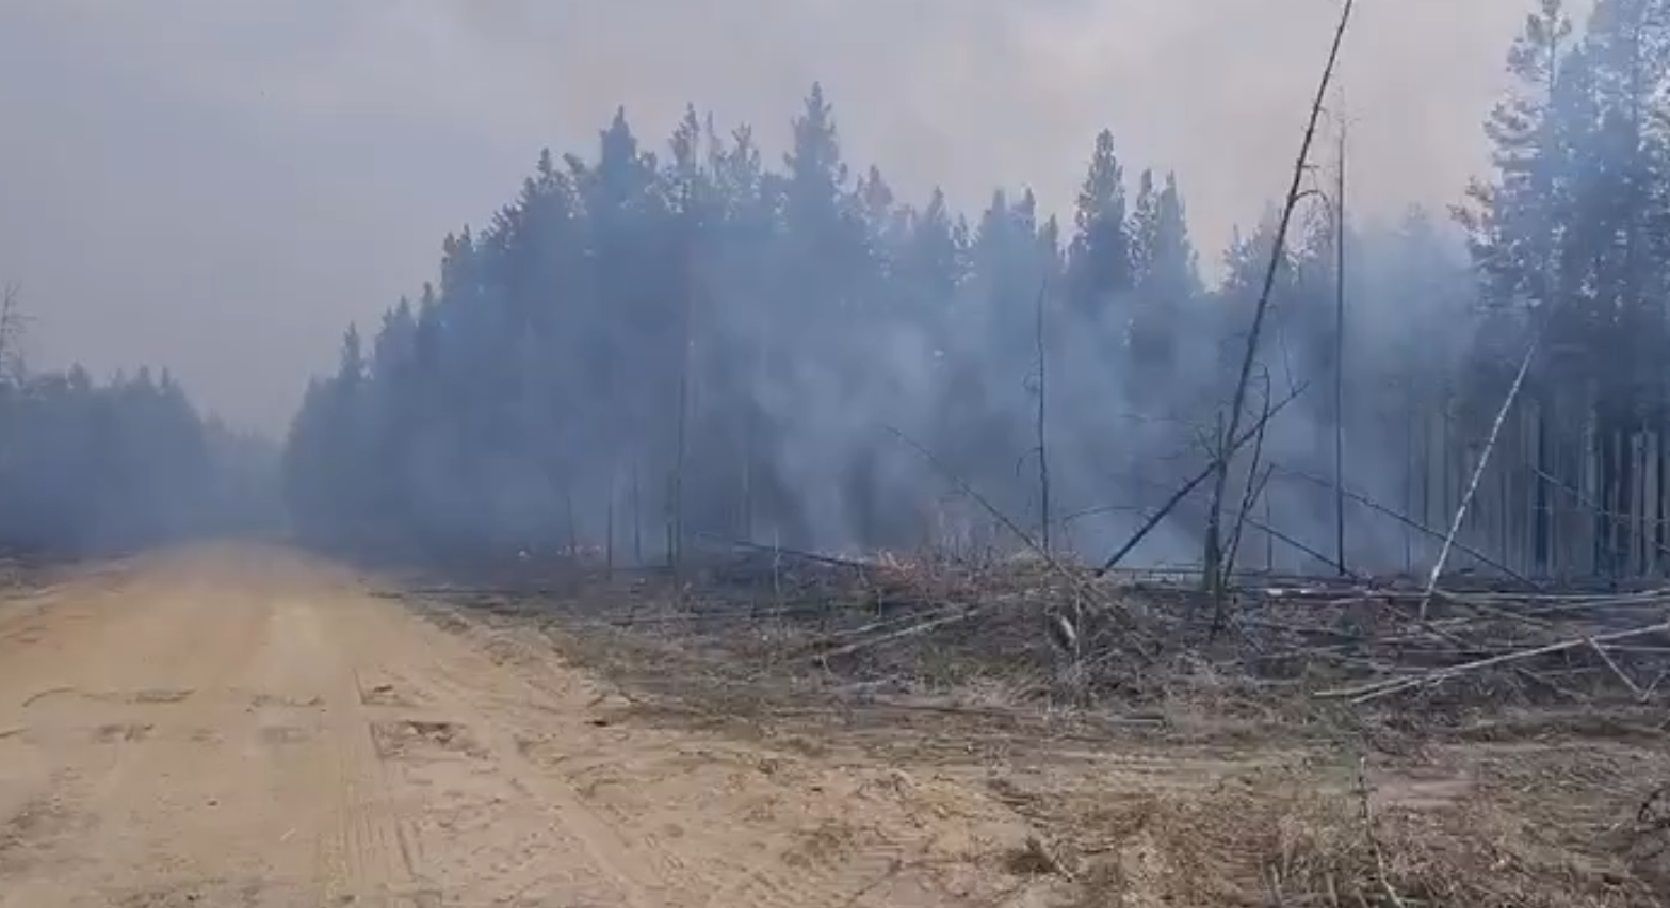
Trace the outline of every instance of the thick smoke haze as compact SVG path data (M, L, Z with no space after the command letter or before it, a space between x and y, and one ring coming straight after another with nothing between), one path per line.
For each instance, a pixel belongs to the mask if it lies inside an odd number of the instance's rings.
M1252 224L1279 189L1338 5L1332 0L806 0L802 2L403 2L397 3L170 1L138 4L7 0L0 12L0 278L22 284L31 317L28 352L41 367L80 359L97 373L145 362L167 364L202 404L238 423L278 433L294 411L308 373L329 370L343 324L372 322L383 308L433 275L440 236L466 222L480 224L513 193L540 148L590 148L617 104L626 104L646 146L659 149L686 102L711 107L721 127L750 122L774 162L809 83L821 79L835 105L848 161L880 164L898 192L919 204L941 182L957 209L977 212L996 184L1030 183L1046 211L1068 213L1098 128L1113 129L1129 176L1149 165L1178 171L1204 265L1213 272L1234 224ZM1411 202L1443 205L1489 163L1479 121L1504 86L1503 50L1527 11L1525 0L1368 0L1352 33L1343 80L1356 151L1353 190L1361 215L1394 215Z

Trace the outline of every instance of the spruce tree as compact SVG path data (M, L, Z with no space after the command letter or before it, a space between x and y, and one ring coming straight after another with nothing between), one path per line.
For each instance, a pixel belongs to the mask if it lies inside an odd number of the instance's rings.
M1117 298L1132 288L1131 245L1126 222L1126 200L1122 169L1111 132L1104 129L1097 137L1089 168L1076 202L1074 217L1075 233L1070 245L1068 261L1071 298L1080 312L1099 316L1108 312Z

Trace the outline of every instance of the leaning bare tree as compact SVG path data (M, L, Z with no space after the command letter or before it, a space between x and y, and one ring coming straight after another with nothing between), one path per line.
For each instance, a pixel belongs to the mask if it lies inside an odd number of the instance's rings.
M1282 209L1260 294L1257 302L1229 412L1227 432L1221 438L1234 439L1238 436L1246 403L1248 388L1275 282L1285 254L1287 232L1302 195L1302 186L1327 93L1335 72L1340 52L1353 10L1355 0L1345 0L1318 89L1311 106L1306 130L1294 164L1291 182ZM1203 583L1216 595L1221 593L1221 564L1223 556L1221 534L1223 505L1234 451L1221 448L1215 459L1215 473L1204 543Z

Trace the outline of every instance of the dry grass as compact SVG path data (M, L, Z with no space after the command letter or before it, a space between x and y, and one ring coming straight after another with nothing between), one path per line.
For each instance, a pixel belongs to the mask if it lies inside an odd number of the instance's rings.
M1348 791L1308 789L1296 784L1271 790L1228 790L1150 795L1091 804L1063 821L1079 838L1080 905L1414 906L1656 906L1666 894L1647 868L1624 852L1588 851L1551 846L1536 827L1484 797L1468 797L1446 805L1390 806L1366 824L1356 796Z
M1111 584L1102 591L1148 627L1136 636L1107 618L1070 583L1030 560L971 567L925 558L850 565L767 562L755 558L714 564L684 585L659 577L587 577L531 595L504 591L448 595L520 627L538 627L564 656L613 680L629 701L622 714L637 721L695 723L774 742L786 751L820 759L857 755L977 781L1037 829L1037 836L993 857L1015 877L1053 880L1078 905L1146 906L1645 906L1670 904L1670 795L1651 796L1670 783L1663 689L1644 703L1585 653L1570 653L1358 705L1315 698L1318 690L1475 655L1447 655L1444 647L1511 646L1531 631L1514 619L1466 623L1462 643L1425 636L1390 596L1244 598L1216 634L1200 598L1176 585ZM1650 681L1649 654L1621 653L1622 667ZM971 616L906 636L889 636L963 611ZM1076 646L1051 629L1061 615L1073 620Z

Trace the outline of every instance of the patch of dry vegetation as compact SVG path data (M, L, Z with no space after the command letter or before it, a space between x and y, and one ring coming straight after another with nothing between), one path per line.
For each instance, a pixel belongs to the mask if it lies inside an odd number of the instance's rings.
M1603 661L1581 646L1416 684L1359 702L1317 694L1413 677L1578 634L1635 626L1664 604L1641 597L1613 608L1455 598L1420 622L1399 589L1244 590L1216 622L1211 604L1182 584L1126 579L1092 588L1029 559L973 566L929 558L849 562L754 555L710 564L681 584L657 575L578 576L528 592L453 589L442 596L520 628L536 627L566 656L617 683L622 721L695 723L774 742L807 758L866 757L977 781L1037 832L993 859L1026 886L1043 886L1080 905L1441 906L1649 906L1670 902L1670 752L1663 707L1670 693L1652 682L1666 637L1650 635Z

